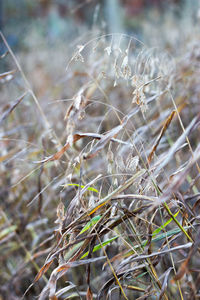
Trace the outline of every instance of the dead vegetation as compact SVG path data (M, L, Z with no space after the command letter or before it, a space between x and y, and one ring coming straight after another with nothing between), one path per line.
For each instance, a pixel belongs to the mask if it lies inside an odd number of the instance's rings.
M200 158L199 127L200 123L199 78L200 47L198 41L188 40L188 47L180 58L172 58L164 51L146 48L140 41L126 35L115 34L98 37L78 46L67 64L65 77L54 87L54 98L45 99L44 90L35 93L19 62L7 43L2 33L1 38L7 49L1 59L6 67L0 75L1 93L0 141L1 145L1 181L0 258L1 299L42 299L195 299L199 299L199 270L200 264L199 249L200 233L199 229L200 173Z

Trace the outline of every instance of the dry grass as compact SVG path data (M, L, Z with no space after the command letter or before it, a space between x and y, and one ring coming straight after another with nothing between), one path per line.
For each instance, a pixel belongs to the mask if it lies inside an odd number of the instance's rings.
M200 233L198 224L200 188L199 173L200 152L199 135L200 114L199 89L199 40L189 39L181 57L173 58L163 51L146 48L143 43L126 35L115 34L98 37L77 47L67 65L66 72L56 85L40 63L33 71L33 81L39 73L43 84L35 82L38 89L34 92L15 55L9 47L3 35L0 35L8 50L1 59L6 67L0 76L1 84L1 157L1 191L0 248L1 252L0 269L1 286L0 291L1 299L32 299L37 296L42 299L199 299L199 270L200 264L199 249ZM53 97L44 93L50 84Z

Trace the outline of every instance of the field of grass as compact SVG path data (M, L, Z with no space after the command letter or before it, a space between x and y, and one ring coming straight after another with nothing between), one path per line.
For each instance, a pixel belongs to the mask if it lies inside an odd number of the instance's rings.
M4 35L0 37L6 49L1 57L0 92L0 248L0 299L88 299L199 299L200 295L200 229L199 224L200 202L200 84L200 36L196 33L180 41L178 45L171 43L165 49L151 48L129 35L121 34L93 35L84 43L76 43L72 54L63 56L64 44L46 55L41 46L29 52L13 53Z

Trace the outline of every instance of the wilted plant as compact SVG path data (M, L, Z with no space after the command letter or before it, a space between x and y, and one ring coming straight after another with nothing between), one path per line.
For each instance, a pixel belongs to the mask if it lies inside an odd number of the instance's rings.
M2 34L2 38L8 49L8 56L14 59L16 75L14 69L0 75L4 82L8 76L16 76L16 81L8 83L17 86L17 80L23 81L20 87L21 96L7 108L5 108L0 121L2 125L1 139L3 152L1 157L2 167L2 184L5 188L2 193L7 198L1 209L1 218L2 283L1 293L14 299L20 299L24 293L24 299L30 299L39 294L39 299L62 299L77 298L97 299L109 297L130 299L159 298L169 299L173 297L183 299L189 294L198 297L199 239L198 217L199 195L199 168L200 148L198 140L198 131L200 119L198 99L198 83L196 79L199 57L193 53L194 49L182 61L177 63L166 53L157 49L149 49L141 42L126 35L112 34L95 38L85 44L78 45L67 65L65 78L63 82L67 88L62 99L52 100L52 106L44 102L40 103L30 86L15 56ZM56 104L59 122L51 123L55 117L53 108ZM39 112L37 116L32 111L32 98ZM194 92L192 107L188 101L188 96ZM23 110L32 115L31 123ZM12 287L14 292L7 292Z

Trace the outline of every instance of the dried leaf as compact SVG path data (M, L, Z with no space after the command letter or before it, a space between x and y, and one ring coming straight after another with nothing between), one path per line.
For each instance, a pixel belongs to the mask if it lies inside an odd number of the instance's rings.
M59 151L52 155L40 161L34 161L34 163L45 163L50 161L59 160L67 150L70 146L69 142L67 141L65 145ZM73 143L77 142L78 140L83 138L86 137L91 137L95 139L99 140L105 136L103 135L102 135L94 133L77 133L73 135ZM124 144L126 145L127 143L117 139L113 138L111 138L111 141L118 142L116 143Z
M188 268L187 268L189 261L188 257L181 265L177 273L174 277L172 281L173 282L181 279L187 271Z
M51 260L51 261L47 263L41 268L39 272L36 276L34 280L34 283L36 283L47 271L53 262L53 260Z
M79 266L84 265L91 263L96 262L100 260L106 259L105 255L100 257L87 259L86 260L82 260L69 262L60 266L53 271L57 271L55 272L58 273L62 271L66 271L70 268Z
M200 229L198 229L198 230L195 241L190 250L187 258L186 259L181 265L176 275L175 275L173 280L175 280L176 281L181 279L188 270L188 264L192 256L194 256L194 255L197 251L199 247L200 243Z
M145 260L145 259L153 257L159 255L157 256L164 255L166 253L168 253L176 251L180 249L186 249L191 247L192 245L192 243L191 242L171 248L166 250L154 252L148 255L138 255L137 257L134 257L130 259L129 260L126 264L132 263L132 262L136 261ZM125 264L126 263L122 264L125 265ZM135 254L133 255L135 256Z
M3 114L0 119L0 126L1 124L3 121L3 120L7 118L11 112L15 109L17 105L21 102L28 92L26 92L16 100L11 106L11 107L8 108Z
M114 137L122 130L123 126L124 125L120 125L114 128L109 132L102 137L98 143L97 141L97 143L90 152L84 155L84 159L90 159L96 156L100 150L102 150L110 140Z
M184 181L192 166L199 160L200 156L200 143L196 148L191 159L188 162L184 170L177 175L173 177L173 179L169 187L163 194L159 199L159 200L155 202L159 203L159 205L167 201L171 195L173 193L177 192L177 191L179 187Z
M152 149L151 152L148 157L148 162L150 163L152 159L153 155L155 152L159 144L161 139L171 122L176 112L175 110L173 111L172 112L165 122L163 128L162 128L160 133L155 144Z
M93 294L90 288L91 287L88 287L86 296L86 300L93 300Z
M185 138L191 133L194 128L199 125L200 119L200 114L199 114L194 118L192 120L185 130L182 134L172 146L169 150L167 154L164 159L165 160L159 161L157 161L158 168L157 166L156 170L156 173L159 173L161 169L165 167L170 161L172 157L179 147L185 142Z

